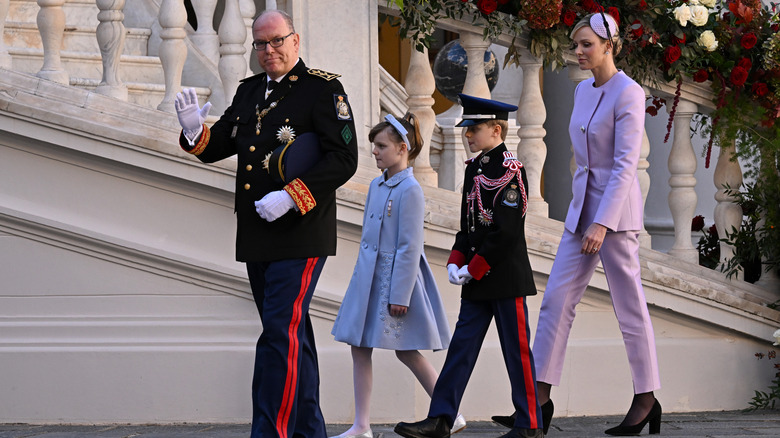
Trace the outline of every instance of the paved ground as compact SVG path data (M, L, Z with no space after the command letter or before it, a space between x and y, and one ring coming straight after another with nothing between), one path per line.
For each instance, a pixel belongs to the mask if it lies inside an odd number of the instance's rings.
M0 438L180 438L245 438L249 436L249 425L184 424L170 425L101 425L97 426L0 424ZM679 414L663 414L661 436L665 438L674 437L742 438L769 437L780 437L780 410L743 413L738 411ZM576 438L607 437L602 431L619 423L623 419L619 417L573 417L569 418L555 418L547 437L552 438ZM453 436L459 438L498 437L507 430L491 422L471 422L465 431ZM398 437L392 430L393 425L377 424L373 428L375 438ZM335 435L345 430L345 425L328 425L329 435ZM647 436L647 425L642 433Z

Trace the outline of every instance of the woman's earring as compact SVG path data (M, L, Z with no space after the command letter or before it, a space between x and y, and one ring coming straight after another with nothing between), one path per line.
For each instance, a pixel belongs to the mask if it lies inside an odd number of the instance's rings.
M608 50L604 53L608 55L609 53L610 55L610 51Z

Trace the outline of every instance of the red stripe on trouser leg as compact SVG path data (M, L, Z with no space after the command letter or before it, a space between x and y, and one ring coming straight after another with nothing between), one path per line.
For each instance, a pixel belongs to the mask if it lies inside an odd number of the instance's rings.
M310 284L314 268L319 258L309 258L301 279L301 287L298 295L294 303L292 316L288 331L289 346L288 346L287 369L283 400L277 417L276 428L280 438L287 438L287 432L289 420L295 396L295 389L297 385L298 369L298 356L299 346L298 331L302 317L302 304Z
M521 355L523 377L523 381L525 388L531 429L536 429L540 428L536 408L537 403L536 386L533 375L532 365L530 362L530 350L528 342L528 336L526 318L526 313L524 307L524 297L519 297L515 299L515 305L517 317L519 344Z

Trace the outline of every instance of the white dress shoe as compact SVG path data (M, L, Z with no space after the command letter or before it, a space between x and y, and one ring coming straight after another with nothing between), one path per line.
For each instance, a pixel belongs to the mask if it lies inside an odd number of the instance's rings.
M370 428L369 430L363 433L359 434L347 434L347 432L345 432L339 435L331 437L329 438L373 438L373 434Z
M459 413L455 420L451 429L451 434L455 434L465 429L467 425L466 422L465 418L460 414Z

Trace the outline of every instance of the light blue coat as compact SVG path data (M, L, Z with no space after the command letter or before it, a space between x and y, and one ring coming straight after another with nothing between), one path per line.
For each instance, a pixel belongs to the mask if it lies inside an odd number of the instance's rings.
M423 251L425 201L421 187L414 177L412 168L407 168L385 181L385 173L373 180L370 186L365 206L362 235L357 262L332 331L336 340L356 346L397 350L444 349L449 346L450 332L443 306L435 281ZM394 317L389 314L390 303L409 307L406 315Z

